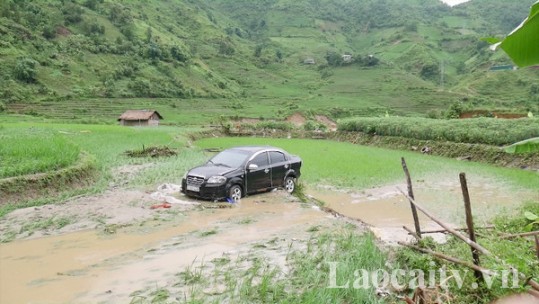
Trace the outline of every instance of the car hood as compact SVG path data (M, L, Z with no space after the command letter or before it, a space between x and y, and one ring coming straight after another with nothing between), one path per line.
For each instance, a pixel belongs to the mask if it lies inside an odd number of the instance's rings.
M237 168L232 168L224 166L204 165L202 166L196 167L188 171L188 175L194 175L203 177L208 178L212 176L220 175L224 175L230 172L237 170Z

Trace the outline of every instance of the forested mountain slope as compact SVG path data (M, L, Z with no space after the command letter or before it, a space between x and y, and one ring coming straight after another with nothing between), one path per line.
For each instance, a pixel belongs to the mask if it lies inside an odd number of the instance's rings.
M143 99L168 98L165 111L172 111L189 99L191 105L216 105L225 109L224 114L275 117L293 111L325 112L331 116L366 115L379 114L387 111L399 113L425 113L434 109L443 109L453 102L464 101L471 107L527 109L537 107L539 92L537 70L490 72L490 67L512 64L503 53L490 51L480 37L504 35L524 18L532 1L475 0L452 8L437 0L202 0L120 1L100 0L26 1L5 0L0 3L0 110L27 112L24 104L43 105L50 108L68 101L70 106L80 104L82 116L87 105L119 103L123 108L132 102L134 107L156 106ZM36 107L38 113L44 108Z

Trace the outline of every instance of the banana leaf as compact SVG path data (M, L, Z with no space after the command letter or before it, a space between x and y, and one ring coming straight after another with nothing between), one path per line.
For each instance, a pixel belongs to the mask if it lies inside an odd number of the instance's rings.
M503 49L513 61L517 65L520 67L530 66L539 64L539 0L536 3L532 5L529 16L521 24L521 25L511 32L506 38L501 41L495 38L488 38L482 39L488 42L494 44L493 48L499 47Z
M533 138L519 142L504 148L505 152L509 153L514 154L528 153L539 152L539 137L535 138Z

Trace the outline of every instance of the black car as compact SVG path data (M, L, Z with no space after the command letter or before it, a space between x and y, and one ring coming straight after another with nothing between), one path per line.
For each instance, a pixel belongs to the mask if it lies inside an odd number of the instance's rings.
M244 146L224 150L216 155L203 165L194 168L188 171L182 180L182 192L188 196L206 199L216 200L227 199L231 201L237 201L245 195L281 187L290 193L294 191L296 182L300 175L300 170L302 163L300 157L290 154L281 149L268 146Z

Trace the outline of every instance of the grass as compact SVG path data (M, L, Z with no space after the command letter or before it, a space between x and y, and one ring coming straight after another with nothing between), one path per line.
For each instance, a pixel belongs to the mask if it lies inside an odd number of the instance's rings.
M201 237L205 237L217 234L218 232L219 231L215 228L212 229L203 231L199 233L200 238Z
M36 221L29 223L24 224L19 230L19 234L26 233L31 236L36 230L39 230L60 229L72 223L74 219L67 217L52 217L50 218Z
M381 303L373 289L340 289L330 288L330 265L337 265L336 282L342 284L355 278L354 271L358 269L374 270L384 268L386 255L377 248L374 235L357 233L356 228L342 225L313 235L306 243L304 248L292 249L288 246L287 260L288 270L282 269L264 255L263 248L232 258L219 258L206 265L202 262L200 266L191 265L177 275L176 281L170 282L169 286L161 288L169 292L168 300L176 299L179 303L346 303ZM141 294L149 291L136 292L138 298L145 297Z
M495 181L501 181L517 188L521 187L534 190L539 182L539 175L533 172L515 169L501 168L477 163L465 162L439 157L422 155L417 153L405 151L398 151L331 141L302 139L243 138L211 138L199 140L196 144L202 148L225 148L242 145L271 145L280 147L291 153L299 155L303 160L301 181L314 185L330 185L338 187L362 189L390 184L405 181L401 166L401 157L405 157L412 175L417 179L433 178L438 179L450 176L457 177L460 172L466 172L470 179L477 177L486 177Z

